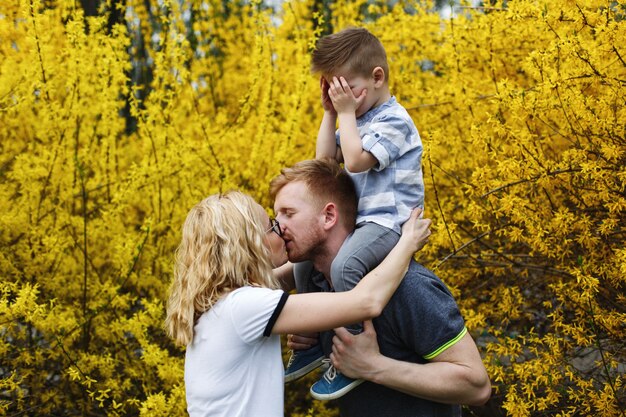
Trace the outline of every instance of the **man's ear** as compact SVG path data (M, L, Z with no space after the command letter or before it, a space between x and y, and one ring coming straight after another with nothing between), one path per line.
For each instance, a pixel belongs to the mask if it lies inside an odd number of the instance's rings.
M323 223L324 230L328 230L335 226L338 221L338 212L337 208L335 204L331 202L326 204L323 208L322 213L324 217L324 225Z
M386 75L384 70L382 67L378 66L379 67L375 67L372 71L372 76L374 80L374 84L376 88L379 88L385 83L386 79Z

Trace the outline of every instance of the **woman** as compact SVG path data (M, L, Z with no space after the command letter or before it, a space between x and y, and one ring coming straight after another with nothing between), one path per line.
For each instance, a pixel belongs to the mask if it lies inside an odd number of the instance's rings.
M401 281L413 253L423 246L429 234L429 220L417 220L420 211L416 210L403 227L401 239L386 259L351 291L336 293L314 293L289 295L281 289L272 269L285 263L287 259L281 229L252 198L239 192L210 196L192 208L183 226L181 243L177 251L174 277L167 309L166 330L179 345L187 346L185 361L185 383L189 416L248 416L279 417L283 415L283 369L279 334L316 332L372 318L379 314Z

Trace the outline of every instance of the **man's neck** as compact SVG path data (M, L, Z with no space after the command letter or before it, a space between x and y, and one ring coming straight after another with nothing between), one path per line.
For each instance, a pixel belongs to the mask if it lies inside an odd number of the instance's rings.
M338 231L336 233L328 237L323 245L313 259L311 260L316 270L322 273L331 286L332 287L331 273L330 272L332 263L336 256L339 250L350 233L350 232L344 230Z

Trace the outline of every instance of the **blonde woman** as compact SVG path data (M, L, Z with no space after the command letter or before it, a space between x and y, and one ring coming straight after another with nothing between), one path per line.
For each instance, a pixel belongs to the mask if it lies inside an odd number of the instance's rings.
M204 416L247 417L252 416L283 417L283 368L279 334L315 332L369 319L378 315L391 297L405 273L412 255L424 245L429 235L429 220L418 219L420 211L416 210L404 226L399 242L383 262L350 291L337 293L313 293L289 295L273 275L273 268L284 264L287 259L281 228L252 198L238 191L208 197L191 209L183 226L181 243L177 251L174 276L167 307L166 330L177 343L186 347L185 366L185 383L188 412L191 417Z

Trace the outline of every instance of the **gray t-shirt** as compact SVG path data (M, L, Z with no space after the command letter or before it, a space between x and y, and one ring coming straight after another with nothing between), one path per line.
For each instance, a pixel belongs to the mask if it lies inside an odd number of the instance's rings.
M379 317L373 320L381 353L388 357L408 362L425 363L443 347L459 339L466 331L464 321L453 297L443 282L431 271L412 261L408 272L397 290ZM461 407L457 405L446 405L414 397L367 381L338 400L341 417L456 417L461 415ZM317 273L310 279L320 291L328 291L329 287L321 274ZM322 348L329 355L332 345L332 332L324 332L321 336Z

